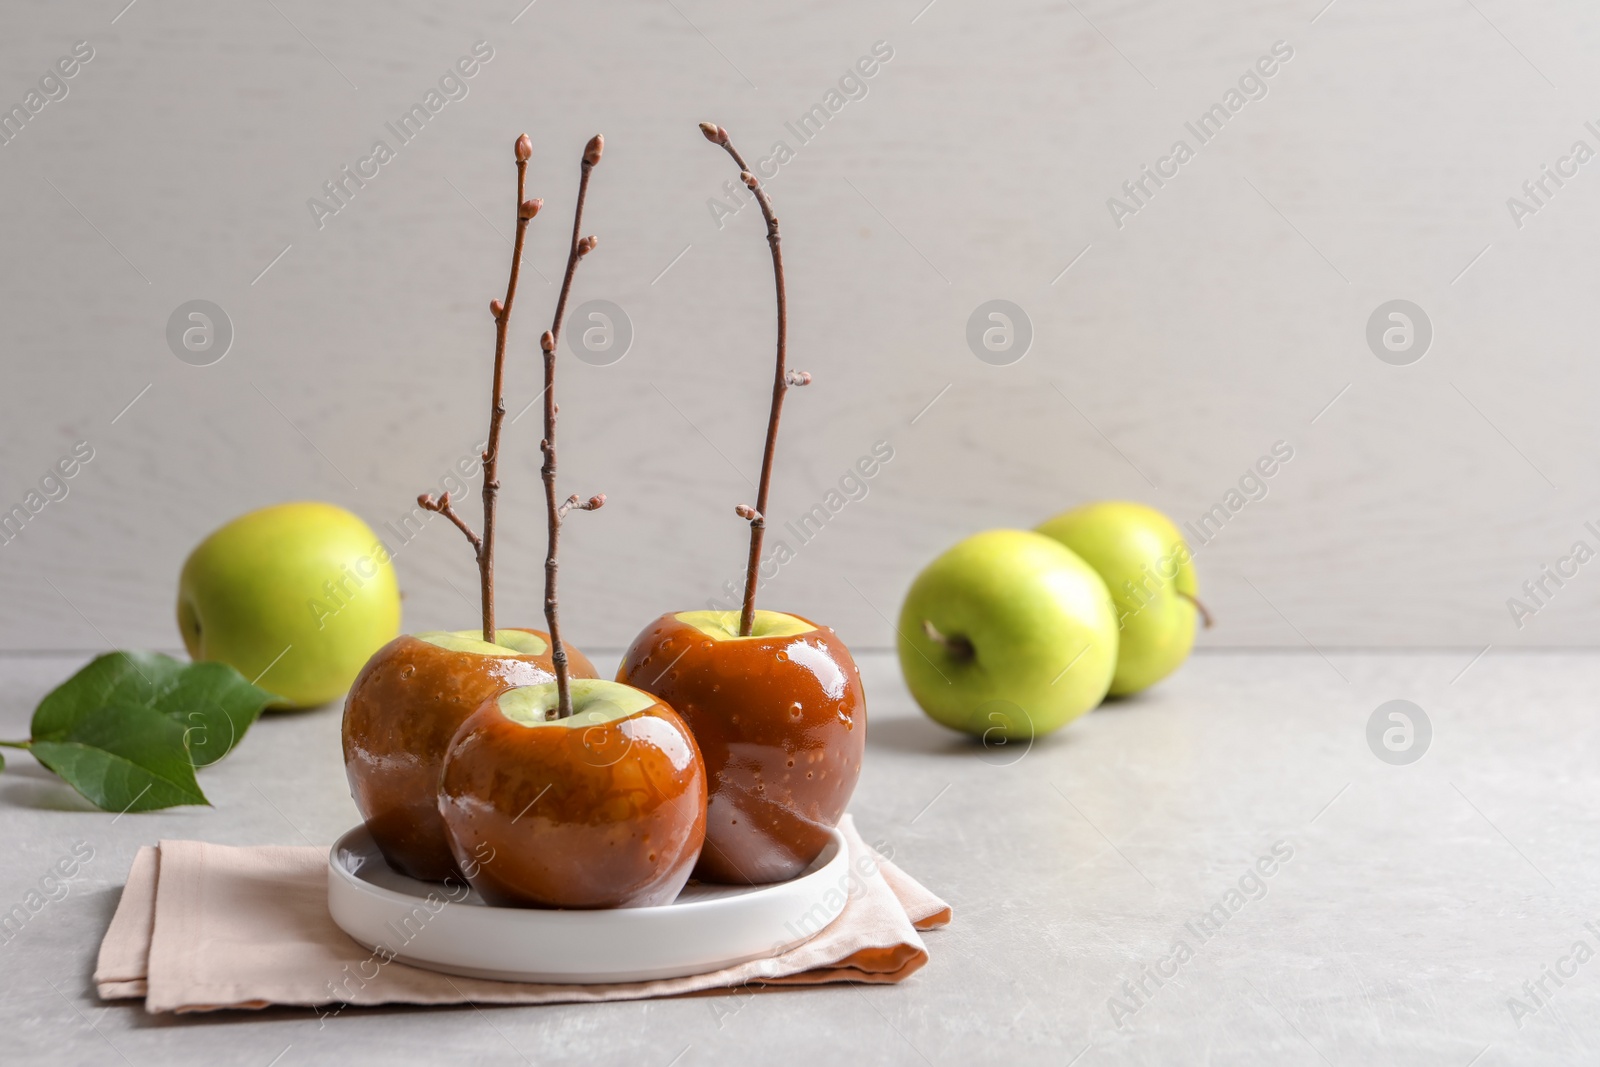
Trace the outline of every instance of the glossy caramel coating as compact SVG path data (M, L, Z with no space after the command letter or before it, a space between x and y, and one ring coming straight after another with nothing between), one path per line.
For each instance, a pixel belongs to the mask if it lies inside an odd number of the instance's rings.
M548 636L541 631L525 630L543 640L547 650L539 654L486 655L453 650L404 634L373 654L347 695L342 730L343 750L351 794L364 821L390 866L411 877L439 882L458 873L437 808L436 795L445 749L460 725L488 699L511 687L549 681L554 677L548 647ZM573 676L594 677L594 667L582 653L568 647Z
M507 717L493 698L463 724L448 749L437 802L457 859L474 889L491 905L587 909L671 904L687 881L704 843L707 782L704 764L688 726L669 707L644 695L649 707L601 726L525 725Z
M865 744L866 708L859 672L846 646L831 629L820 627L795 635L717 640L668 613L649 625L633 642L618 671L617 680L656 695L677 710L689 724L704 756L710 781L706 844L694 876L704 881L759 885L794 878L822 851L849 802L860 773Z

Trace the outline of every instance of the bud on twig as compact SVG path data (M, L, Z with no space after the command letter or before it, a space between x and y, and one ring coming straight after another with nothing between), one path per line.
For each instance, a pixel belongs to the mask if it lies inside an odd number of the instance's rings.
M740 175L741 179L747 187L753 190L758 187L758 182L754 174L748 171L741 171Z
M449 492L445 491L437 501L428 493L420 494L417 499L418 505L428 511L443 515L465 535L474 548L475 553L481 564L484 557L483 553L484 539L477 534L453 508Z
M786 383L791 386L802 387L811 384L812 378L809 372L790 370L786 371L785 378Z
M581 501L577 494L573 494L558 507L558 518L563 518L570 510L589 511L595 511L603 506L606 498L604 494L597 494L591 497L586 501Z
M519 217L523 219L531 219L535 217L543 207L543 199L535 198L523 201L519 208Z
M426 493L418 495L418 505L427 510L442 513L451 510L451 500L449 491L445 491L436 501L431 494Z
M597 245L597 237L591 235L581 239L578 244L577 249L580 256L586 255L593 250Z
M719 145L726 144L728 136L725 130L711 122L700 122L699 127L706 138L710 141Z
M597 164L602 156L604 145L603 135L597 133L588 143L585 150L583 161L586 165L592 166Z
M547 330L543 334L540 340L540 345L543 352L548 353L553 352L555 348L555 338L551 331Z
M527 134L523 133L517 139L514 146L515 158L520 162L525 162L529 160L531 156L531 140Z
M490 308L492 316L497 320L502 316L504 308L502 302L498 299L493 299L490 303Z
M762 519L761 514L754 508L744 504L736 505L735 511L738 516L752 522L757 521Z

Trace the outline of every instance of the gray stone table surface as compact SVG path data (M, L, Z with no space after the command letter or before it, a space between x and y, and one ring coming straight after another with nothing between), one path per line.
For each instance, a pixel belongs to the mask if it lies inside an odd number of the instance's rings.
M853 808L866 839L892 846L896 861L955 906L954 925L928 936L931 963L899 987L833 987L659 1001L525 1008L352 1009L325 1021L306 1009L155 1018L136 1003L100 1004L90 981L96 950L136 848L165 837L239 844L326 844L355 821L339 757L337 708L264 719L229 760L201 775L215 808L118 817L92 811L20 752L0 778L0 905L9 910L80 840L95 850L65 897L38 912L0 952L0 1063L259 1065L425 1062L587 1065L1105 1063L1437 1064L1594 1063L1600 1052L1600 900L1592 881L1600 867L1600 730L1595 713L1600 653L1473 654L1469 651L1420 654L1203 654L1148 696L1107 706L1033 747L983 749L932 725L913 706L888 653L862 656L870 706L868 757ZM0 738L22 737L35 701L86 656L0 656ZM1368 743L1368 721L1381 704L1399 697L1423 708L1433 731L1425 756L1406 766L1380 761Z

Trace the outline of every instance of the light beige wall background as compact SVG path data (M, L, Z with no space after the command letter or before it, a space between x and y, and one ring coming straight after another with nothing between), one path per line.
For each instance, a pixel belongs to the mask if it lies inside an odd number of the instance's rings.
M1600 12L1576 0L1210 1L739 3L679 0L352 4L100 0L94 3L9 3L0 19L0 102L9 108L81 39L95 55L10 143L1 146L0 506L11 507L80 439L95 456L0 554L0 647L172 646L175 575L192 544L236 512L308 496L344 503L376 524L399 517L481 437L493 340L486 302L503 287L512 219L511 139L534 135L530 187L548 206L531 231L528 266L555 278L584 139L607 134L587 228L601 237L574 295L625 307L638 335L628 356L610 368L563 362L563 488L610 494L606 510L573 522L564 557L569 625L579 644L615 648L659 611L700 605L740 569L744 529L731 507L753 497L772 338L769 263L754 209L718 227L708 205L732 170L694 125L719 120L754 157L782 138L798 151L772 182L790 263L793 361L818 379L789 404L773 516L780 523L814 504L878 439L895 457L780 574L763 601L832 623L854 644L887 646L899 598L920 565L950 542L988 525L1029 525L1085 499L1133 496L1188 520L1220 501L1254 461L1284 440L1295 456L1199 555L1204 591L1222 624L1205 641L1243 647L1592 645L1600 613L1600 562L1589 563L1519 631L1505 603L1598 520L1594 321L1600 162L1587 163L1518 228L1505 202L1580 139L1598 149ZM502 620L536 620L540 581L536 422L532 415L509 430ZM472 563L457 534L438 519L397 557L411 628L472 625ZM305 203L377 138L479 40L494 58L320 230ZM1278 40L1294 57L1134 216L1114 222L1106 200L1160 156ZM237 333L227 357L207 368L180 363L163 336L172 309L199 297L223 306ZM1419 303L1436 331L1425 358L1407 367L1379 362L1363 337L1370 312L1394 297ZM1021 305L1036 335L1020 363L991 367L967 349L967 316L992 297ZM530 272L515 317L511 411L536 394L535 344L555 291ZM894 56L804 147L786 129L881 40Z

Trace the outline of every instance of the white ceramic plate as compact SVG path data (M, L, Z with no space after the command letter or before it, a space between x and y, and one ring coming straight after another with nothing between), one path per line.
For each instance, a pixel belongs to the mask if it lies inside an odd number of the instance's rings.
M464 976L537 983L611 983L653 980L704 973L782 952L809 939L841 914L849 886L848 849L839 831L805 873L790 881L764 886L742 887L689 884L673 904L658 907L583 911L491 907L462 884L450 886L411 879L391 870L363 825L344 833L329 852L329 909L334 922L359 943L411 965Z

